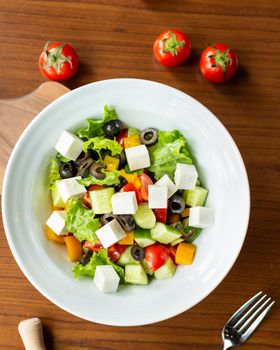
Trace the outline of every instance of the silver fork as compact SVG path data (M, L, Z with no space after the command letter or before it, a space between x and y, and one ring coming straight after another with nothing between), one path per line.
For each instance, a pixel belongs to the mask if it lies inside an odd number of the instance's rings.
M238 346L246 342L251 335L262 321L265 316L269 311L275 302L271 297L269 297L261 291L254 296L241 306L232 316L228 321L224 327L222 331L222 336L224 344L223 346L223 350L228 349L232 347Z

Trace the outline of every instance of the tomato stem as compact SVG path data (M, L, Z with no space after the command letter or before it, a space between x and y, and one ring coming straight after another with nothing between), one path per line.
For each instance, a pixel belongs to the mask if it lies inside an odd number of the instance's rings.
M47 60L44 66L45 69L51 67L53 67L58 75L61 71L61 65L67 61L70 65L71 69L73 69L73 66L71 61L69 58L62 54L62 51L66 44L62 44L56 47L49 50L47 49L49 45L49 41L44 47L44 51L45 51L47 56Z
M167 35L168 37L164 39L164 45L163 52L165 53L170 52L172 56L177 56L178 54L178 49L181 47L185 47L185 41L181 41L177 40L176 34L172 32L168 32Z
M227 67L231 62L230 58L228 56L230 49L225 50L227 51L222 52L217 48L214 45L213 48L215 48L216 52L216 54L214 55L208 56L214 59L214 67L219 66L220 66L225 76L227 68Z

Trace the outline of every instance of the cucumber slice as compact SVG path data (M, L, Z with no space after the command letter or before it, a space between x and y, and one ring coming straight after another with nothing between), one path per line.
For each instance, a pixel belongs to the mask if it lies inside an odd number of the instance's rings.
M105 188L103 189L90 191L90 198L92 206L92 209L95 214L102 214L111 213L112 209L111 198L115 192L114 188L110 187L109 188Z
M57 183L61 180L57 180L59 181L56 181L54 186L51 191L51 195L53 204L54 207L61 208L65 208L65 204L57 188Z
M148 284L148 278L146 273L142 266L140 264L138 265L126 265L125 268L125 280L127 283L134 284L144 285Z
M142 260L141 263L142 266L145 271L148 275L153 276L154 273L150 270L145 260Z
M143 229L139 227L138 226L134 232L134 239L140 247L144 248L155 243L156 242L152 239L150 230L148 229Z
M172 246L174 246L184 241L184 239L180 237L176 239L169 244Z
M154 228L151 229L151 233L152 239L164 244L168 244L181 236L181 233L173 227L171 226L166 225L162 223L157 222Z
M176 268L171 258L168 258L164 265L163 265L158 269L154 272L154 277L157 279L165 279L170 278L174 275Z
M140 130L135 128L128 128L128 137L131 136L135 135L140 134Z
M136 223L136 224L142 228L146 229L150 229L155 226L156 222L156 218L152 210L152 209L149 208L147 203L143 203L139 205L137 210L135 214L133 216Z
M200 206L204 206L208 192L208 190L202 187L198 186L196 186L194 190L185 190L183 193L183 197L187 205L192 206L190 207Z
M131 254L131 250L132 246L130 246L122 253L117 263L118 264L123 266L129 264L140 264L140 262L134 259Z
M193 234L189 238L185 240L186 242L190 243L197 239L201 233L202 232L202 228L197 228L190 226L189 225L189 218L187 218L183 220L184 234L189 234L191 230L192 232L193 230Z

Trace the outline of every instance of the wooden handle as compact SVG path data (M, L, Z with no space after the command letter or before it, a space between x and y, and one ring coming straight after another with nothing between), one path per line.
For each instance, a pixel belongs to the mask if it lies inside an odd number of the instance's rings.
M2 181L7 161L14 146L21 133L34 117L37 114L47 105L60 96L70 91L68 88L61 84L56 82L45 82L34 91L28 95L14 99L6 99L4 100L0 99L0 178L0 195L1 193Z
M26 350L46 350L44 343L43 336L42 324L39 318L32 318L20 322L18 326L18 329L24 344Z

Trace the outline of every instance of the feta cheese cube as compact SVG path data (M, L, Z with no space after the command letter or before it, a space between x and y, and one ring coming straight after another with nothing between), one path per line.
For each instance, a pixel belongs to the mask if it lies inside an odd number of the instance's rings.
M63 131L60 136L56 144L55 145L55 149L63 156L72 160L76 160L83 150L84 143L80 138L73 134L67 131Z
M138 146L133 147L126 149L125 148L126 157L129 167L130 171L132 171L148 167L150 166L150 159L147 147L144 145L140 145Z
M177 163L175 172L174 176L174 180L176 185L178 189L195 189L196 182L198 177L198 174L194 165L185 164L179 163Z
M107 248L120 240L126 236L126 234L119 223L116 219L114 219L99 229L95 232L100 241L104 248Z
M165 175L160 178L155 184L155 185L162 186L167 186L168 192L167 197L169 198L177 191L177 187L174 183L169 177L166 173Z
M168 208L167 207L167 196L168 190L167 186L149 185L148 188L148 204L150 209Z
M213 225L215 220L214 215L214 211L212 208L208 208L199 206L195 207L190 208L189 223L190 226L200 228L205 228L209 227Z
M64 235L68 233L68 232L65 227L66 211L53 211L53 212L48 219L46 223L47 226L54 232L58 235Z
M113 214L118 214L116 215L125 214L135 214L137 210L138 206L137 204L136 195L134 191L130 191L132 192L127 192L117 193L112 196L111 201L112 202Z
M93 281L95 285L98 289L104 293L115 293L117 290L120 280L120 278L114 268L110 265L98 265L96 268L94 277Z
M82 178L79 176L77 177L69 178L58 181L56 183L57 188L60 195L65 203L71 198L79 198L83 196L87 191L85 187L76 181Z

